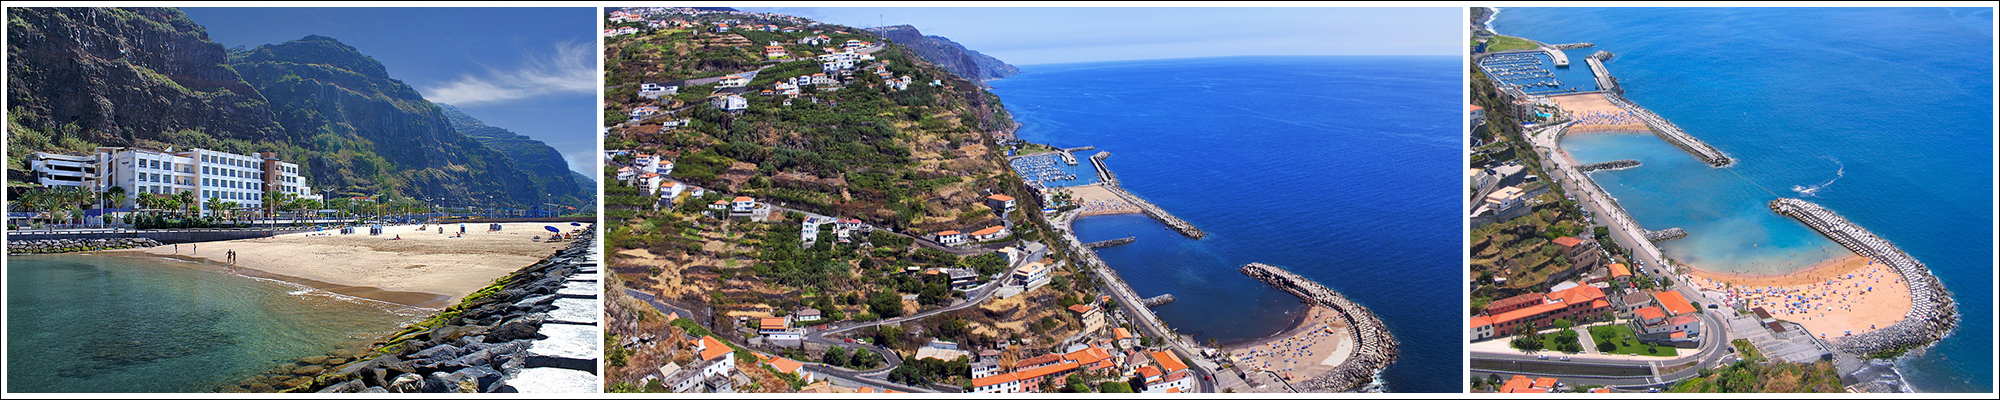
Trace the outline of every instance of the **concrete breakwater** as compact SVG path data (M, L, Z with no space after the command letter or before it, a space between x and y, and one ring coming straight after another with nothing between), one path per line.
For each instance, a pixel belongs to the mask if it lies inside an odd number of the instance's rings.
M1652 242L1656 242L1681 238L1686 237L1687 233L1681 228L1676 227L1663 230L1649 230L1645 232L1645 239Z
M1925 265L1894 245L1822 206L1797 198L1780 198L1769 203L1773 211L1799 220L1820 233L1858 254L1894 268L1909 286L1912 306L1902 320L1887 327L1853 336L1833 337L1833 344L1837 349L1859 356L1893 355L1911 349L1927 346L1940 340L1954 329L1959 319L1954 301L1949 292Z
M8 241L8 254L44 254L121 249L160 246L161 242L148 238L105 238L101 239L55 239Z
M1166 224L1173 229L1189 238L1198 239L1205 237L1205 233L1189 223L1174 216L1157 206L1136 195L1130 193L1115 185L1104 186L1115 195L1128 202L1137 206L1147 215Z
M1161 208L1121 188L1114 174L1110 171L1103 161L1111 153L1106 151L1098 153L1089 158L1100 177L1100 185L1127 202L1139 207L1143 213L1166 224L1173 229L1190 238L1199 239L1204 238L1206 234L1191 224L1172 215Z
M1714 167L1724 167L1733 163L1733 159L1715 148L1688 134L1670 122L1646 109L1630 102L1615 93L1606 93L1605 98L1609 100L1615 105L1629 112L1640 119L1653 130L1655 134L1689 152L1698 158Z
M1114 174L1110 172L1103 162L1103 160L1112 154L1107 151L1103 151L1091 156L1090 159L1099 176L1099 181L1109 185L1117 185L1117 180Z
M1380 319L1366 308L1351 302L1343 296L1311 280L1301 277L1282 268L1260 263L1249 263L1239 270L1244 274L1302 298L1308 302L1332 308L1348 323L1350 333L1356 341L1353 354L1333 370L1323 375L1311 377L1296 386L1306 392L1348 391L1369 383L1398 356L1398 343Z
M1129 237L1125 238L1120 238L1088 243L1085 244L1084 247L1094 249L1110 247L1132 243L1137 240L1133 237Z
M1629 160L1618 160L1598 163L1586 164L1578 167L1581 172L1590 172L1604 170L1620 170L1624 169L1635 168L1641 165L1640 161L1627 159Z
M1616 79L1610 75L1602 61L1612 58L1613 54L1607 51L1598 51L1586 57L1586 61L1593 73L1599 91L1614 93L1622 93L1622 90L1618 88Z
M1550 46L1559 50L1565 50L1585 48L1594 47L1594 43L1588 42L1584 42L1580 43L1558 44Z
M288 392L351 393L596 393L601 391L597 368L602 346L598 317L601 307L598 265L600 257L594 229L586 228L571 245L532 265L499 279L495 284L466 296L462 302L400 331L352 360L330 368ZM325 357L301 360L298 371L309 372L322 369L312 362L324 362Z

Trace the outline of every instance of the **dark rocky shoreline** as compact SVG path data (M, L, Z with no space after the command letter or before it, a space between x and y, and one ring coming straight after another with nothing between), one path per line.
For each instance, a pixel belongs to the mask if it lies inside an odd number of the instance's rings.
M59 239L8 241L8 254L46 254L151 247L163 244L150 238L114 238L112 239Z
M598 392L597 359L601 353L596 316L601 305L598 282L597 242L593 227L586 227L571 244L541 261L501 278L493 285L468 295L458 304L362 348L336 350L325 355L301 359L248 380L220 389L227 392L421 393Z

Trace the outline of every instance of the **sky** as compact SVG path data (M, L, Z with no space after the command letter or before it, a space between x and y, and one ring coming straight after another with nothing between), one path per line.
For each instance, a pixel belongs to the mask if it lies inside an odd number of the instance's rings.
M938 7L742 7L746 11L773 12L812 18L824 22L860 27L910 24L925 34L942 36L1013 65L1053 64L1105 61L1257 55L1457 55L1462 49L1462 7L1413 8L1280 8L1258 7L1218 8L1124 8L1038 7L1032 8Z
M595 170L598 126L602 117L597 107L597 18L595 8L182 8L190 18L206 28L211 40L230 48L251 47L299 39L310 34L332 37L383 63L391 77L419 90L429 101L451 104L487 124L543 141L562 153L571 169L593 179L602 174Z

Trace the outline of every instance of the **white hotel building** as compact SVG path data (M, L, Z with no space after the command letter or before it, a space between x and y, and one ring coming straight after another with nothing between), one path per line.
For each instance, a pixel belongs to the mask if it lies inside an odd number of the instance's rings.
M265 152L252 156L202 149L179 152L117 147L99 147L93 155L66 155L36 152L29 158L38 183L49 186L78 186L94 191L106 191L113 187L122 187L129 195L118 208L136 207L136 195L140 193L165 195L193 191L200 200L198 206L205 211L210 198L234 202L243 207L261 207L266 192L277 192L297 195L301 198L320 199L307 185L296 164L278 161L274 152Z

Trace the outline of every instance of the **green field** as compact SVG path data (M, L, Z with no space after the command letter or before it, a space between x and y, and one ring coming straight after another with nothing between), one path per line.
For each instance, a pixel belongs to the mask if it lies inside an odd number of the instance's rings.
M1634 332L1628 325L1620 324L1588 327L1591 339L1595 342L1587 345L1597 347L1602 353L1650 356L1662 356L1671 357L1677 355L1672 347L1654 347L1639 343ZM1598 345L1607 342L1615 347L1607 350Z
M1489 39L1490 43L1486 50L1488 52L1494 52L1510 50L1529 49L1534 49L1539 47L1535 42L1520 38L1505 36L1495 36Z

